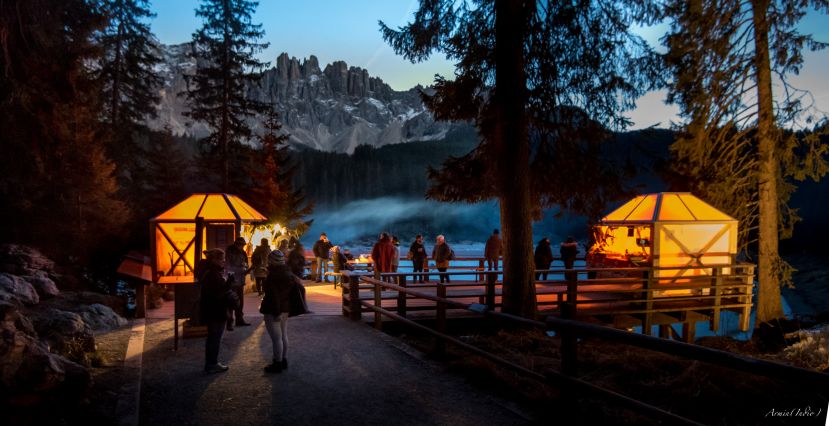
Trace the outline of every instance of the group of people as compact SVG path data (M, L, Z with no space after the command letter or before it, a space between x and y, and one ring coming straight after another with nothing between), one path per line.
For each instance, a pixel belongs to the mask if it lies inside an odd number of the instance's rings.
M204 258L197 265L195 275L200 284L199 318L207 327L207 336L205 348L205 372L212 373L227 371L229 366L217 360L224 330L232 331L234 326L247 326L251 324L244 320L243 311L245 276L252 272L257 284L257 289L262 297L259 310L264 316L265 327L272 342L273 352L272 362L263 369L268 373L277 373L287 368L286 354L288 345L287 322L294 300L291 293L298 292L300 300L304 299L304 288L295 268L297 246L287 256L280 250L271 250L267 239L262 239L250 258L252 265L248 266L248 257L244 249L246 242L240 236L226 250L214 249L204 251ZM297 241L302 260L300 274L304 272L305 260L301 245ZM295 258L292 265L291 257Z
M306 262L304 248L298 239L282 240L277 250L271 250L268 240L263 238L250 257L249 266L245 238L238 237L226 250L214 249L204 251L205 258L197 264L195 274L200 284L200 319L207 327L205 354L205 372L225 372L229 367L218 361L219 349L224 330L232 331L235 326L250 326L243 316L245 276L250 273L256 281L256 290L262 298L259 311L264 315L264 324L273 345L273 361L264 368L267 373L277 373L287 368L286 354L288 345L287 322L292 305L292 292L299 292L304 301L304 288L300 280L304 277ZM455 254L443 235L438 235L429 257L422 235L418 234L410 246L407 257L412 263L414 282L429 282L429 275L424 273L429 259L434 260L441 283L452 282L447 270ZM335 273L352 268L348 261L353 259L348 250L332 244L323 232L313 247L315 263L311 277L318 282L327 281L328 261L332 261ZM397 272L400 260L399 239L383 231L373 247L371 254L375 275ZM503 248L499 230L495 229L485 244L484 255L488 270L498 270ZM548 270L553 260L552 248L549 238L544 237L537 245L534 256L536 270ZM566 269L572 269L579 248L573 237L568 237L559 250ZM547 272L538 272L535 279L547 279ZM569 280L573 272L564 272Z
M549 270L553 260L554 259L550 240L546 236L539 241L536 247L534 254L534 261L536 270L544 271ZM578 253L578 245L573 236L568 236L565 242L561 243L559 251L566 269L573 269L576 257ZM536 272L536 280L547 280L548 272ZM565 278L569 280L574 272L565 272Z

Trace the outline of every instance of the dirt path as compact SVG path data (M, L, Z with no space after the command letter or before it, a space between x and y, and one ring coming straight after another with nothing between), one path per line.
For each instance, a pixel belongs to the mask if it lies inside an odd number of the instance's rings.
M440 365L411 354L396 340L360 323L355 323L332 313L339 312L339 295L331 286L310 286L309 301L316 314L292 318L289 322L290 347L288 351L289 369L281 374L267 376L262 370L271 357L270 341L254 306L248 308L248 319L253 325L225 333L220 355L230 366L229 372L211 375L203 374L204 338L185 339L178 352L172 352L172 321L168 319L147 319L143 361L140 425L187 424L211 425L222 424L247 425L270 424L448 424L454 425L501 424L527 424L529 420L508 408L509 404L487 394L444 370Z

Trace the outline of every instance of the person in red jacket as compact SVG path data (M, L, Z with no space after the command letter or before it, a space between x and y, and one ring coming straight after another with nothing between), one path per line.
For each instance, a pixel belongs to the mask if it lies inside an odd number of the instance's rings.
M374 265L375 277L379 278L379 274L392 272L392 258L394 257L395 249L388 234L383 232L373 247L371 255ZM383 278L384 281L390 282L391 280L387 278Z

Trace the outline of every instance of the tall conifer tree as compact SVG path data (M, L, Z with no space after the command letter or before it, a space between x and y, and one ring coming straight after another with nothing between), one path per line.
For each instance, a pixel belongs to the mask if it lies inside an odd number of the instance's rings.
M818 133L800 134L794 131L801 125L825 119L808 114L807 96L788 85L787 75L798 72L803 63L802 48L823 49L826 45L798 32L796 26L810 5L822 11L829 11L829 2L822 0L694 0L669 2L666 12L672 23L671 31L664 40L669 49L666 59L673 73L668 101L678 104L686 121L680 129L680 136L673 147L676 171L689 179L692 189L739 220L741 225L740 248L758 254L758 286L757 325L783 316L780 289L781 282L789 281L793 269L778 255L778 241L791 235L797 214L787 203L795 187L792 180L819 179L829 170L825 158L829 148L820 142ZM781 84L775 94L771 75L777 75Z
M441 200L474 202L495 198L499 200L504 241L504 311L534 317L536 308L533 274L531 222L543 206L556 206L593 214L609 198L620 195L618 179L597 157L597 144L609 137L608 127L622 130L628 123L621 112L632 107L634 99L660 80L654 66L654 56L645 43L629 32L636 2L594 1L570 2L518 0L440 1L422 0L412 23L396 31L380 24L385 38L398 53L413 61L425 60L433 51L440 51L456 62L455 80L436 79L434 96L424 96L424 100L437 119L474 121L483 142L466 156L449 159L441 170L429 171L433 186L428 195Z
M266 64L256 59L255 55L267 47L268 43L257 43L265 35L260 24L253 24L250 18L259 2L244 0L203 0L196 12L197 16L203 19L203 26L193 34L193 55L198 63L195 74L188 78L188 91L186 95L190 104L189 116L196 120L207 122L213 132L204 140L208 149L207 158L214 160L219 171L222 191L226 191L239 184L231 171L232 164L244 160L242 141L252 136L252 129L247 119L267 110L269 106L261 102L248 98L248 87L258 81Z
M94 32L101 29L105 20L88 0L17 0L0 2L0 126L3 130L0 164L0 220L9 225L3 227L2 240L26 242L81 258L103 240L119 234L129 217L126 205L117 198L117 183L113 177L114 165L107 157L100 136L100 87L87 66L100 53L90 41Z
M302 235L312 222L302 220L312 213L313 206L305 202L305 197L301 189L295 189L294 179L297 169L296 165L291 163L290 149L287 143L289 136L281 133L281 125L276 112L271 110L267 115L264 123L264 133L258 137L261 146L254 152L253 161L251 165L252 185L246 192L248 201L256 207L271 220Z
M103 50L99 70L101 80L105 120L111 128L113 133L119 133L122 129L130 130L137 125L143 125L145 120L156 116L156 106L159 97L158 91L163 81L154 68L161 60L157 51L157 42L146 20L155 16L149 9L149 0L101 0L101 9L108 20L108 24L97 38Z

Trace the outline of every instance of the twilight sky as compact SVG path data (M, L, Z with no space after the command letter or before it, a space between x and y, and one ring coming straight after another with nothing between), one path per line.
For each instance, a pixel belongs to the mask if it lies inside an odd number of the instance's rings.
M377 21L381 20L393 28L409 22L418 3L414 0L260 0L253 22L262 24L265 31L264 41L270 42L270 47L259 56L261 60L273 62L282 51L301 59L313 54L317 56L322 67L336 60L343 60L350 66L357 66L367 69L371 75L379 77L396 90L406 90L418 84L430 85L436 73L449 77L453 74L453 66L441 55L433 56L429 61L413 64L396 55L382 39ZM150 25L161 43L175 44L189 41L193 32L201 25L194 12L198 5L199 0L154 0L151 7L157 15ZM797 87L811 91L818 109L829 113L829 50L805 53L805 65L800 75L791 77L791 82ZM651 126L668 127L670 120L676 120L677 107L664 104L664 92L652 92L639 100L637 109L628 113L638 129ZM802 20L801 32L811 33L820 41L829 42L829 16L812 13ZM658 46L658 40L667 28L658 26L640 30L641 34L651 43Z

